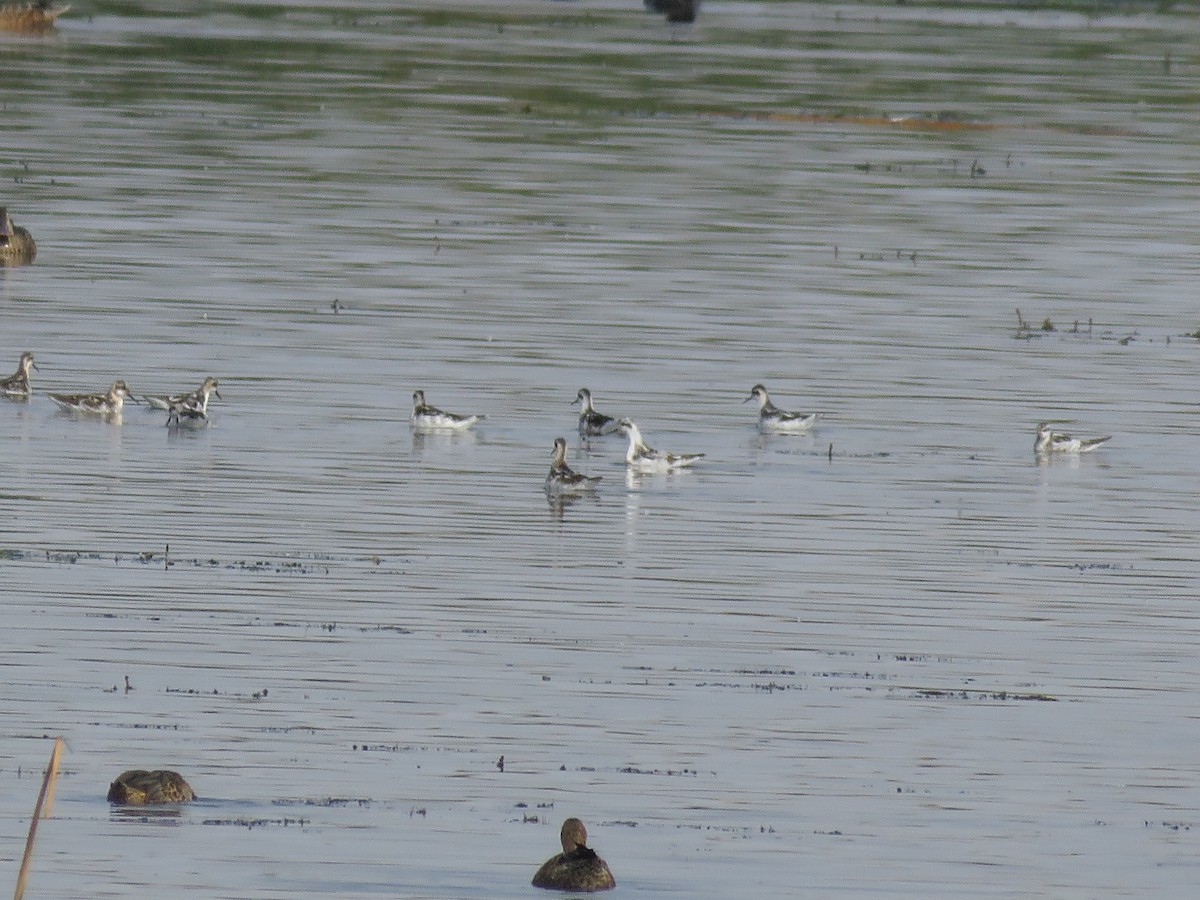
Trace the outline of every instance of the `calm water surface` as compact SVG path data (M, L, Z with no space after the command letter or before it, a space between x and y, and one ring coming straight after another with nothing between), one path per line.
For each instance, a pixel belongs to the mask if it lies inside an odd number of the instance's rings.
M672 29L631 2L594 3L182 4L78 9L48 39L0 38L3 202L39 241L37 265L0 272L0 363L36 352L35 397L0 406L5 691L0 693L0 874L13 882L51 735L69 741L54 817L41 827L30 890L35 897L524 897L565 816L582 816L626 896L1191 897L1200 874L1200 650L1195 437L1197 237L1196 19L1183 17L712 1L694 28ZM131 406L118 426L59 414L44 392L99 390L120 376L138 393L189 390L210 372L222 380L210 430L170 435L160 413ZM657 447L708 456L686 475L628 478L619 437L578 445L570 399L586 384L602 410L631 415ZM108 781L129 766L181 769L203 800L166 816L130 815L103 802ZM575 467L605 477L596 498L549 504L541 488L554 436L567 435ZM759 436L745 395L761 380L782 406L823 413L809 436ZM1030 454L1036 421L1115 439L1096 455L1038 466ZM466 436L413 436L406 422L413 388L443 407L489 417Z

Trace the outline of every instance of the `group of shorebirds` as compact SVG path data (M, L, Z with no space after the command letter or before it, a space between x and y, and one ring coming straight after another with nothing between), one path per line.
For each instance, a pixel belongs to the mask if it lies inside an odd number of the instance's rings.
M595 408L590 389L580 388L572 405L579 403L578 434L585 439L619 433L626 435L630 439L625 459L629 471L639 474L667 473L690 467L704 457L704 453L669 453L655 449L646 442L638 425L630 418L616 418L603 414ZM785 433L798 433L811 429L817 418L817 413L799 413L783 410L772 403L763 384L755 384L745 402L756 399L759 404L759 426L761 430ZM553 443L551 466L545 482L547 491L556 494L580 494L595 490L603 476L591 476L576 472L566 463L567 441L560 436ZM482 415L461 415L444 411L427 403L423 390L413 394L413 410L410 421L414 429L422 432L441 431L464 431L486 417Z
M538 888L577 892L598 892L615 888L616 882L606 862L587 846L587 830L580 818L565 819L560 832L562 852L551 857L536 872L531 883ZM152 806L185 803L196 799L193 789L180 773L170 770L138 770L123 771L110 785L106 799L111 803L126 806Z
M123 411L125 401L144 402L149 408L165 410L168 414L166 425L173 428L205 427L209 424L208 407L210 394L220 398L218 378L207 376L199 387L192 391L169 395L144 395L139 398L133 396L124 380L115 380L106 392L66 394L60 393L46 393L63 411L113 420L118 420ZM27 351L21 354L16 372L10 376L0 379L0 395L11 400L28 400L33 394L30 379L30 369L40 371L35 362L33 353Z
M666 473L690 467L704 457L704 453L675 454L661 451L649 446L636 423L628 418L617 418L603 414L595 408L589 388L581 388L572 404L579 404L578 434L585 439L619 433L629 438L626 461L629 471L639 474ZM785 434L796 434L811 431L818 417L816 412L795 412L779 408L773 403L765 386L760 383L754 385L744 402L755 400L759 404L758 426L761 431ZM556 494L580 494L595 490L602 478L575 472L566 462L567 440L559 436L553 443L551 467L545 481L547 491ZM412 426L418 431L463 431L484 419L483 415L460 415L444 411L428 404L423 391L417 390L413 396ZM1111 436L1082 439L1054 431L1050 422L1043 422L1038 425L1034 448L1036 457L1045 458L1053 454L1077 454L1091 452L1111 440Z
M63 411L113 419L121 415L126 400L145 403L149 407L167 411L168 427L205 427L210 424L208 405L211 394L220 398L218 378L207 376L196 390L177 394L133 396L124 380L115 380L105 393L47 394ZM671 453L658 450L648 444L639 427L630 417L616 418L597 411L589 388L580 388L573 403L580 406L577 429L580 437L586 439L620 433L629 439L625 462L630 472L641 474L667 473L690 467L706 456L703 452ZM772 401L764 384L755 384L743 402L758 401L758 428L764 432L795 434L811 431L819 415L814 412L800 413L779 408ZM594 491L603 477L577 473L566 463L567 439L558 436L553 442L551 466L544 483L548 492L559 494L576 494ZM486 418L482 414L462 415L441 410L427 402L423 389L413 393L412 428L419 432L461 432ZM1034 448L1036 456L1089 453L1111 440L1111 436L1080 439L1054 431L1050 421L1038 424ZM21 354L15 373L0 380L0 396L25 401L31 396L30 369L39 370L30 351Z

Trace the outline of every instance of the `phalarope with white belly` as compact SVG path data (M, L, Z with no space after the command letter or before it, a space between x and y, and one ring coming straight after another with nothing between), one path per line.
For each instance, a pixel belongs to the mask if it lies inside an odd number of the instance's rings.
M811 429L817 418L817 413L798 413L781 409L772 402L765 387L761 383L754 385L744 403L757 398L760 409L758 426L761 430L781 432L799 432Z
M131 398L130 392L124 380L116 380L106 393L65 395L52 393L47 395L65 411L103 416L119 416L123 409L124 400Z
M464 430L486 417L482 415L460 415L443 411L427 403L422 390L416 390L413 395L413 402L414 406L411 418L411 423L414 428L422 430Z
M630 441L626 456L626 461L629 468L642 473L662 473L677 470L692 465L705 456L705 453L673 454L655 450L645 442L638 426L630 419L624 418L619 421L619 429L628 436Z
M1106 436L1093 438L1079 439L1066 434L1054 432L1051 423L1043 422L1038 425L1034 449L1035 455L1044 456L1052 453L1075 454L1090 452L1098 448L1110 440L1112 436Z
M220 400L221 396L217 388L219 383L218 379L212 376L207 376L199 388L189 393L184 393L176 395L144 395L143 398L151 409L170 410L172 406L183 404L197 406L206 413L210 394L215 394Z
M616 419L598 412L594 407L591 392L586 388L581 388L578 392L576 400L572 404L579 403L581 407L578 422L578 430L580 435L585 437L607 435L618 431L618 423Z
M594 490L602 479L602 476L589 476L573 471L566 462L567 443L564 438L559 437L554 440L552 465L546 478L545 485L548 492L561 494L582 493Z
M27 351L21 355L16 372L12 375L0 380L0 394L11 398L24 399L29 397L32 392L29 380L29 368L38 370L32 353Z

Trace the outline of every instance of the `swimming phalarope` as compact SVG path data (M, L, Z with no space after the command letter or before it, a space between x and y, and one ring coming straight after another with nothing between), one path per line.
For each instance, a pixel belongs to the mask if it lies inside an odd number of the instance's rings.
M682 454L672 454L659 451L646 444L638 427L631 419L624 418L619 421L619 429L628 436L630 441L626 457L627 466L642 473L663 473L690 466L706 455L704 453Z
M552 464L545 482L546 490L553 493L582 493L594 490L603 477L599 476L589 476L573 471L566 462L567 443L564 438L559 437L554 440Z
M171 770L127 770L120 775L111 784L106 799L111 803L129 805L150 805L185 802L194 800L195 796L191 787L179 773Z
M16 372L11 376L0 380L0 394L13 398L28 398L31 393L31 388L29 380L29 371L30 367L37 370L33 354L27 351L21 355Z
M613 889L617 884L606 862L591 849L586 846L587 834L584 824L577 818L568 818L563 824L560 835L563 850L545 862L533 877L531 884L536 887L555 890L577 892L597 892Z
M220 400L221 396L217 388L219 384L218 379L212 376L207 376L199 388L191 392L177 395L142 395L144 399L151 409L170 410L172 406L184 403L199 406L202 411L206 413L209 395L215 393Z
M758 399L760 409L758 426L761 430L783 432L799 432L811 429L817 418L817 413L799 413L783 410L773 404L765 387L761 383L753 386L749 396L742 402L748 402L753 399Z
M36 245L28 230L13 223L5 207L0 207L0 264L19 264L32 262L36 255Z
M209 426L211 422L206 411L206 398L199 398L188 396L170 405L168 409L168 416L165 424L169 428L201 428Z
M616 419L598 412L593 406L591 392L586 388L581 388L578 392L576 400L572 403L582 404L578 422L578 431L581 436L600 436L618 432L618 423Z
M1095 450L1110 440L1112 435L1094 438L1078 439L1066 434L1053 432L1051 423L1041 422L1038 427L1034 448L1035 454L1040 456L1055 453L1077 454L1089 452Z
M464 430L486 417L482 415L470 415L466 416L445 412L426 403L425 397L422 390L416 390L413 395L413 402L414 406L411 418L411 423L414 428L426 430Z
M107 393L78 395L47 394L50 398L66 411L106 416L116 416L122 412L124 401L131 396L124 380L116 380Z

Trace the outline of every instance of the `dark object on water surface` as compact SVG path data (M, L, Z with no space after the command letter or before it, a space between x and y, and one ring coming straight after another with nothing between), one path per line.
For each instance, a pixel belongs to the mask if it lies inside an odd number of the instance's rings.
M700 0L644 0L644 5L648 11L664 14L668 23L693 23L699 10Z
M531 882L533 886L546 889L576 892L597 892L609 890L617 885L608 865L591 849L586 846L587 834L584 824L577 818L568 818L563 824L560 835L563 851L547 860L538 870Z
M15 224L9 216L6 207L0 206L0 265L31 263L36 256L36 245L28 230Z
M177 772L169 770L126 770L110 786L106 799L111 803L130 805L150 805L185 802L195 799L193 790L183 777Z
M33 34L41 34L52 30L58 17L70 10L70 6L52 7L50 0L32 0L32 2L13 2L0 4L0 31L6 31Z

